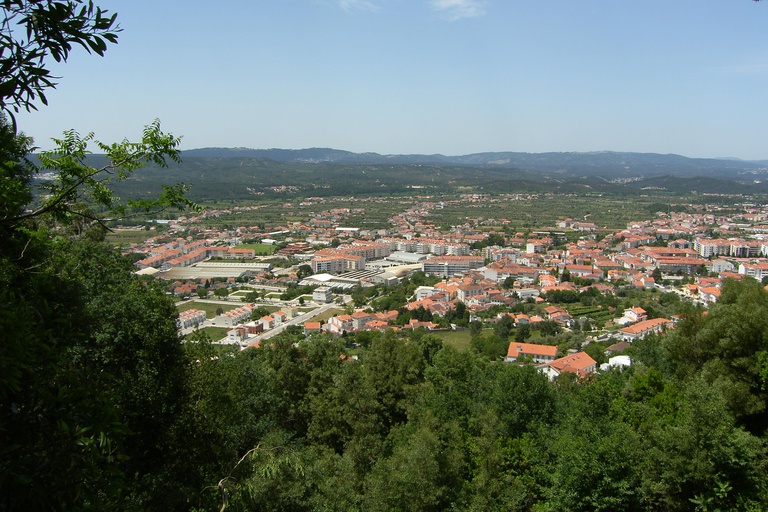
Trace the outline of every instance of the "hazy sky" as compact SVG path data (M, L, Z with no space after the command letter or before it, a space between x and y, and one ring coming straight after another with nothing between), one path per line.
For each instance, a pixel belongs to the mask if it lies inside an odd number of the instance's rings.
M102 59L77 49L69 62L53 69L61 78L59 88L48 93L49 106L19 117L20 127L44 149L67 128L93 133L104 142L136 138L144 125L158 117L164 129L183 137L182 149L209 147L285 148L330 147L358 152L443 154L455 155L487 151L626 151L676 153L688 156L768 159L768 1L734 0L298 0L96 0L97 4L117 14L124 32Z

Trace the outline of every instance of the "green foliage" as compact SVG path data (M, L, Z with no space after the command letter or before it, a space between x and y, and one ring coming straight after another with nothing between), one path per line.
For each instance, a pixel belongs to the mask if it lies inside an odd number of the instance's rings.
M43 2L32 0L5 0L2 5L3 24L0 30L0 78L0 108L6 113L19 112L22 108L28 111L37 109L33 102L37 99L47 105L45 90L56 86L55 78L46 67L46 59L51 56L57 62L66 62L74 44L80 46L88 52L103 56L108 43L117 43L117 33L122 31L116 23L116 15L100 8L92 3L81 0Z
M563 303L563 304L579 302L580 298L580 294L578 291L570 290L554 290L556 291L551 291L546 294L546 300L553 303Z
M0 464L0 485L5 506L30 510L65 507L83 499L96 508L110 508L121 493L129 493L131 502L148 503L163 493L159 490L168 484L175 419L184 399L183 356L175 325L176 308L160 287L148 286L130 275L130 263L109 249L89 241L48 240L39 236L25 239L26 250L2 261L2 339L0 394L3 454ZM33 264L35 273L23 270Z
M132 276L132 262L97 241L104 218L190 205L177 186L155 201L122 202L117 191L144 163L153 168L178 158L178 139L150 124L139 143L96 144L104 159L89 154L93 138L67 131L54 151L41 154L39 170L24 159L32 143L3 121L0 133L0 510L389 510L762 510L768 508L765 432L768 427L768 294L756 281L724 282L720 300L708 313L681 306L675 296L657 293L655 299L628 292L621 298L661 314L679 306L684 320L672 331L633 343L634 366L580 379L569 373L551 383L533 366L500 363L510 335L524 339L531 331L502 319L491 336L483 336L461 302L441 322L471 327L473 350L457 350L421 330L400 339L395 332L357 334L339 339L289 330L247 351L213 345L204 331L193 332L182 345L171 299L160 287ZM65 61L73 43L101 54L115 29L114 18L83 2L8 1L2 5L12 23L35 11L42 33L35 32L19 63L4 64L10 53L0 53L0 93L3 110L26 108L51 84L39 51ZM418 272L380 297L368 289L354 290L354 301L383 309L400 309L418 286L434 285L435 279ZM560 345L560 351L584 346L581 333L564 333L551 321L539 326L538 342ZM557 297L581 306L580 314L598 321L602 306L620 304L591 291ZM57 171L57 178L45 185L48 195L35 204L30 187L36 170ZM475 173L513 190L508 170L479 170ZM385 179L404 190L403 173L415 174L404 166ZM570 197L554 210L567 214L579 200ZM456 169L440 169L464 185L469 180ZM402 316L427 320L430 312L419 308ZM586 350L599 360L599 343L591 343ZM269 179L284 179L264 164ZM456 216L450 205L435 215ZM348 168L338 182L350 185ZM292 286L291 298L308 292Z
M129 178L133 172L150 162L160 166L166 166L166 158L179 162L178 146L180 139L161 131L158 120L145 127L141 142L122 142L109 145L96 141L96 145L105 155L107 163L96 168L85 162L89 152L89 144L93 139L93 133L82 137L72 130L65 132L63 139L53 139L57 146L54 150L39 153L40 171L54 171L56 177L40 185L47 195L33 211L3 221L13 223L43 216L49 217L56 222L63 222L74 217L100 223L105 216L121 219L131 215L155 213L171 208L182 209L198 207L184 197L187 187L182 184L163 187L163 191L155 199L139 199L123 202L114 194L113 185Z
M16 135L12 126L9 125L5 116L0 114L0 220L21 216L25 207L32 199L30 184L34 170L32 165L27 161L26 156L31 150L32 141L22 134ZM3 240L8 239L9 234L7 223L0 221L0 228Z
M504 357L507 353L509 343L506 339L502 338L496 334L490 334L487 336L476 336L471 338L471 346L475 351L488 359L496 361Z
M316 286L311 285L303 286L294 285L289 285L287 289L280 295L280 299L284 301L292 300L303 295L312 294Z
M605 353L605 348L602 344L595 342L589 344L584 347L584 351L591 357L595 360L598 365L608 362L608 359Z
M768 293L756 280L748 279L743 281L725 280L720 299L705 317L695 310L688 311L682 323L666 338L665 348L673 372L684 380L700 374L713 383L719 383L728 400L729 408L736 416L761 432L768 428L768 415L766 408L768 397L763 389L763 381L761 375L760 354L768 349L768 318L765 313L768 308Z
M259 306L254 309L251 313L251 320L257 320L265 316L270 315L270 310L263 306Z

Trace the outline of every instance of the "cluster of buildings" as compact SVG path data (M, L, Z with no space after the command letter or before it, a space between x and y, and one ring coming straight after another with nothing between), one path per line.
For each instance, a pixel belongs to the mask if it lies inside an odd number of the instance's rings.
M542 373L552 380L564 373L572 373L582 379L597 370L597 362L590 356L584 352L577 352L557 359L557 347L555 346L525 343L512 341L509 346L505 362L519 362L528 361L533 362Z
M580 292L590 285L605 294L614 292L617 287L650 289L660 286L659 278L668 281L686 278L686 284L677 288L678 292L705 305L718 301L722 279L750 277L763 281L768 275L768 212L747 206L740 215L722 216L702 205L695 213L658 212L654 219L628 223L625 229L608 232L591 223L567 219L554 221L553 228L579 233L579 240L555 246L554 232L514 233L487 231L487 227L509 224L505 219L467 219L465 223L440 232L429 220L430 211L456 204L425 198L410 202L403 212L390 218L390 229L368 230L342 227L363 209L339 208L316 214L306 221L259 229L243 226L227 231L200 230L197 240L194 235L165 242L154 240L137 249L147 255L136 267L163 269L194 264L210 258L240 260L254 258L253 250L236 247L239 238L259 232L264 236L279 235L290 242L282 249L286 255L303 255L314 273L334 276L315 291L317 302L329 302L333 286L368 286L378 282L398 282L367 277L354 281L353 275L391 264L409 262L413 268L442 279L437 285L419 288L406 306L409 311L424 310L435 316L444 316L462 302L474 316L495 306L513 306L519 301L543 302L548 293L563 291ZM519 342L508 349L507 361L530 356L550 377L569 371L581 376L594 370L595 362L581 352L557 359L551 348ZM305 333L326 332L337 335L366 330L383 330L394 327L397 311L369 313L360 311L333 317L326 322L305 322ZM281 325L290 314L275 314L253 321L247 306L216 319L231 329L227 337L241 344L257 334ZM676 319L650 318L640 308L627 309L614 336L626 343L673 327ZM576 322L567 311L556 306L540 307L537 314L507 313L517 326L550 320L568 329ZM473 244L485 241L490 234L503 238L504 243L473 250ZM435 328L435 324L413 319L404 328ZM457 199L455 203L485 201L481 196ZM180 318L180 324L195 323L191 316Z
M257 336L262 333L274 329L283 325L296 316L297 312L295 308L291 308L287 311L278 311L268 314L256 319L251 318L255 305L251 304L239 309L247 310L249 312L248 316L241 316L242 311L233 315L231 311L219 316L214 319L215 324L220 318L224 325L230 325L234 327L227 331L227 343L243 346L258 346ZM236 322L235 318L240 318Z
M150 239L139 247L134 247L135 252L143 252L149 255L135 263L137 269L155 268L161 270L167 270L173 267L183 267L190 266L210 258L239 260L244 259L252 259L255 255L253 249L222 246L209 246L208 240L194 240L191 236L186 238L179 238L173 241L158 244L155 239Z

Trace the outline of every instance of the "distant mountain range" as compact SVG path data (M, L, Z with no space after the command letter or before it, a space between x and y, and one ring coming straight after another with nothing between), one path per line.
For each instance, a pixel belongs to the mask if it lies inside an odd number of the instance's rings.
M317 148L296 150L276 149L206 148L182 151L182 163L172 163L160 171L154 163L135 172L131 179L113 185L120 198L153 197L167 183L184 183L191 186L189 197L196 201L249 200L256 198L361 195L412 195L416 189L429 193L451 193L472 191L501 193L538 192L639 195L682 195L695 194L759 195L768 194L768 161L757 162L728 159L697 159L674 155L608 152L576 153L529 153L501 152L454 156L432 155L384 155ZM98 167L104 155L92 155L93 165Z
M662 176L707 177L749 180L749 176L768 175L768 161L748 161L728 158L716 159L690 158L673 154L665 154L604 151L596 152L559 152L537 153L511 152L490 152L456 156L435 155L383 155L376 153L358 153L328 148L313 148L293 150L285 149L213 148L202 148L184 151L182 158L264 158L279 162L308 163L330 163L344 165L418 165L441 166L465 166L489 168L505 168L570 176L601 176L607 179Z

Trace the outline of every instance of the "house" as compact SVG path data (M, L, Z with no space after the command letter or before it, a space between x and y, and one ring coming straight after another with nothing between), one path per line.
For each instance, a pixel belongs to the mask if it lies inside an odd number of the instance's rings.
M274 319L274 325L275 327L279 326L283 324L287 321L288 317L286 313L282 311L277 311L271 314Z
M631 366L631 360L629 356L623 355L619 355L610 357L608 363L601 364L601 370L606 370L612 368L625 368Z
M637 339L641 339L649 334L662 332L666 328L672 325L672 321L664 318L654 318L656 319L645 320L627 327L622 328L619 332L619 338L625 341L631 342Z
M622 352L631 346L628 342L624 341L620 341L606 348L606 355L618 354Z
M699 288L699 294L700 300L706 304L714 304L718 299L720 295L720 288L715 286L709 287L703 287Z
M647 312L643 308L639 307L633 307L624 310L624 317L628 319L630 322L635 323L646 320L647 318Z
M309 321L304 323L304 334L321 333L321 323L318 321Z
M567 327L571 325L572 319L571 315L564 310L556 306L550 306L544 309L548 319L560 325Z
M432 286L420 286L415 289L414 295L414 300L419 301L426 298L441 292L440 290Z
M353 320L353 328L356 330L362 330L365 324L369 322L372 318L371 314L360 311L355 311L351 316Z
M331 288L321 286L313 290L313 295L312 297L313 301L319 304L328 303L332 302L332 292Z
M383 332L389 328L389 324L387 321L379 320L372 320L365 324L364 329L370 331L376 331Z
M557 346L533 344L512 341L509 346L505 362L515 362L520 356L528 356L532 358L534 362L538 364L547 363L555 360L557 353Z
M350 315L345 314L336 316L330 318L324 328L330 333L339 335L345 332L350 332L354 330L354 318Z
M584 352L578 352L555 360L538 367L551 381L564 373L574 373L580 378L596 371L597 365L596 361Z
M213 323L224 324L222 325L234 327L243 322L249 320L254 306L248 304L241 307L225 312L214 319Z
M426 322L420 321L416 319L410 319L409 323L402 328L406 329L410 329L414 330L422 327L429 331L429 330L433 330L437 328L437 325L431 322Z
M227 343L234 344L240 344L244 342L247 337L247 333L246 329L241 326L227 331Z
M463 284L458 287L457 294L457 299L466 304L473 302L483 302L486 296L485 288L478 284Z
M199 310L193 308L179 313L178 326L183 329L184 328L196 327L205 322L206 318L206 314L205 311Z

